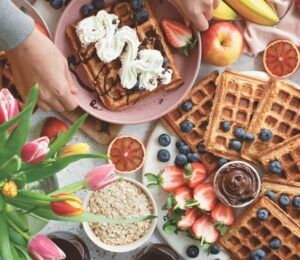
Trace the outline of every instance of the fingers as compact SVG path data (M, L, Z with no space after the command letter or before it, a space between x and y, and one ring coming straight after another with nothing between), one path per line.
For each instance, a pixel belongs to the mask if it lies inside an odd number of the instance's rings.
M65 70L65 75L67 82L72 94L76 94L78 89L77 88L74 83L73 79L72 78L69 70L67 66Z
M51 108L45 103L41 101L40 102L39 100L38 105L44 112L48 112L51 111Z
M51 104L48 103L48 104L51 108L52 110L57 112L61 113L65 111L65 109L61 102L58 100L52 100Z
M207 21L211 20L213 16L213 6L211 5L204 13L204 15Z
M220 2L220 0L214 0L213 3L213 9L216 9L218 6Z
M181 8L177 3L177 2L173 0L169 0L170 3L173 4L178 11L184 19L184 22L187 27L189 27L191 24L191 22L185 14Z
M196 29L200 31L204 31L208 29L209 25L207 19L204 15L204 13L203 15L202 13L198 15L197 19L195 19L194 18L193 23Z
M60 103L63 104L64 108L69 111L71 111L75 109L78 105L78 104L74 96L70 93L62 99L60 99Z

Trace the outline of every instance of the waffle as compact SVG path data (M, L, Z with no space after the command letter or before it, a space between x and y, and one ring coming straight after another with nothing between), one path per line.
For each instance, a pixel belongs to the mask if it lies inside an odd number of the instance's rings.
M300 229L300 208L296 208L292 205L293 197L297 195L300 196L300 184L294 182L286 183L286 181L282 179L272 177L272 178L268 177L264 179L262 187L262 193L260 194L264 195L267 190L271 190L276 193L276 199L275 201L277 205L279 205L278 200L280 196L284 194L288 196L292 204L288 207L283 209L299 226Z
M238 127L247 128L254 112L263 94L266 87L266 82L262 80L251 77L228 70L227 70L217 79L217 90L209 120L209 122L204 140L206 149L217 156L233 160L241 158L240 151L229 149L229 144L231 140L236 139L233 132ZM232 124L231 128L229 132L224 132L221 126L223 121L230 121Z
M283 211L274 203L266 197L263 197L257 201L252 206L248 207L236 221L232 227L226 232L224 236L220 238L219 242L222 247L229 252L233 259L250 259L252 251L261 248L267 253L267 260L295 260L300 259L300 227ZM257 210L260 208L266 208L270 215L266 221L262 221L257 218ZM275 250L270 248L269 241L276 236L281 240L281 247Z
M265 150L264 150L257 154L257 157L264 167L267 174L274 176L268 169L270 162L274 160L278 160L282 166L283 170L279 176L286 179L290 181L300 182L300 135L297 135L281 143L272 146Z
M0 89L5 88L9 89L9 90L12 94L18 101L19 105L20 108L24 107L24 104L21 97L18 92L15 86L12 72L10 64L8 62L5 52L1 51L0 52Z
M276 80L271 80L266 92L257 109L257 113L253 117L249 126L248 131L256 136L254 143L245 143L242 148L243 159L259 161L257 154L268 148L300 133L300 90L285 82ZM262 142L258 136L262 129L267 129L272 131L273 135L272 139L268 142Z
M140 99L155 93L160 90L172 90L181 86L183 82L173 56L165 41L157 19L150 4L150 1L146 0L144 8L149 12L149 19L140 25L136 24L134 11L127 1L116 2L104 9L109 13L113 13L119 17L121 26L127 25L136 29L139 39L146 48L151 49L157 49L161 51L163 56L168 60L167 67L173 70L172 81L167 85L160 85L153 91L126 90L121 85L118 72L121 67L120 58L106 64L99 60L96 54L94 45L90 45L86 48L82 48L75 30L75 25L72 25L66 28L66 33L70 41L73 48L79 56L90 82L97 92L101 101L106 108L113 111L116 110L122 110L134 104Z

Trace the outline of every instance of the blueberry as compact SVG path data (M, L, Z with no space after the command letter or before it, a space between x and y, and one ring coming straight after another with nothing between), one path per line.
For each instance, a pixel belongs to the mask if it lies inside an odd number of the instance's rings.
M179 153L182 154L186 155L187 157L188 153L190 153L190 149L189 146L185 145L181 146L179 149Z
M225 132L229 132L232 124L233 123L229 121L226 121L222 122L222 130Z
M180 168L186 167L185 166L187 163L187 159L186 155L182 154L178 154L175 159L175 165Z
M186 100L188 101L183 102L181 106L181 107L184 112L188 112L192 110L193 106L193 104L190 100Z
M259 136L260 140L264 142L267 142L271 140L273 135L272 133L273 132L267 129L264 129L260 131Z
M160 149L157 154L157 159L161 162L168 162L170 159L170 152L168 150L164 149Z
M163 62L162 67L164 67L168 64L168 60L167 57L164 56L163 58Z
M175 146L176 144L176 148L178 149L182 146L187 144L182 140L177 140Z
M269 215L268 211L266 211L268 210L264 208L260 208L260 210L259 208L257 212L257 216L260 220L264 221L267 220L267 219Z
M149 15L147 11L148 10L140 9L142 10L138 10L135 14L135 17L136 21L138 24L142 24L143 23L149 19Z
M237 138L242 139L243 139L246 133L245 129L243 128L238 128L234 130L234 134Z
M275 201L276 197L276 193L275 192L271 190L267 190L265 193L265 196L269 198L270 200Z
M300 196L294 196L293 201L293 206L296 208L300 208Z
M196 246L192 245L188 247L186 251L187 255L188 255L188 257L192 258L196 258L199 254L199 248Z
M218 254L220 251L220 249L217 245L213 244L209 247L209 253L214 254Z
M281 163L279 161L275 160L276 161L271 161L269 164L268 169L271 173L276 174L280 174L282 171L283 170L282 167Z
M133 9L136 10L137 10L144 6L144 0L130 0L130 4Z
M270 242L270 247L273 249L277 249L281 246L281 242L277 237L273 237L270 241L269 244Z
M158 139L158 141L160 145L165 147L169 145L171 142L171 137L167 134L161 134Z
M265 260L266 258L266 254L264 250L262 249L258 249L254 251L253 251L251 255L251 260Z
M194 125L191 121L187 120L184 121L180 124L181 128L182 131L186 133L187 133L191 132L194 127Z
M205 145L203 142L198 144L197 149L199 153L199 154L203 154L206 153L205 146Z
M241 148L241 142L237 140L231 140L229 144L229 148L235 150L240 150Z
M200 158L200 155L197 153L188 153L187 155L187 159L189 163L198 162L199 162Z
M51 6L56 9L60 9L62 6L63 8L64 2L63 0L51 0L50 3Z
M255 140L255 136L253 134L247 133L246 133L243 138L244 141L249 142L253 142Z
M278 201L280 206L285 208L286 207L290 206L290 200L288 196L284 194L283 194L279 197Z
M104 5L104 0L93 0L92 3L92 4L96 10L100 10L104 8L105 4Z
M92 4L86 4L82 6L80 11L82 16L87 16L91 15L94 11L94 8Z
M218 166L221 166L227 163L229 161L227 159L223 158L219 158L218 162Z

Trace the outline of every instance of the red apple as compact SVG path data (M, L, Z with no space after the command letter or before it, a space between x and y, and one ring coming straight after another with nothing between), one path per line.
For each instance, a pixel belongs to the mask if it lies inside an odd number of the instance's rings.
M239 58L243 48L243 36L239 30L236 26L229 22L219 22L210 26L208 30L202 33L202 46L203 60L212 65L224 67L233 63Z

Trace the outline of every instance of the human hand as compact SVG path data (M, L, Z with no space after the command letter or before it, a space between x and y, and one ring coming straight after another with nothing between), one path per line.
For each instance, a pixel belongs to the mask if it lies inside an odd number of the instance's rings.
M67 62L65 58L57 48L47 37L37 30L35 29L29 38L22 43L18 47L7 52L7 56L12 68L15 84L22 98L25 99L32 85L38 82L39 86L39 98L38 105L45 111L54 110L52 111L62 112L66 110L70 111L76 108L77 103L73 94L77 92L73 82L69 71Z
M208 21L212 18L213 10L218 6L219 2L219 0L169 0L170 4L171 2L181 14L184 18L186 26L190 26L192 23L198 31L203 31L207 30L209 26Z

